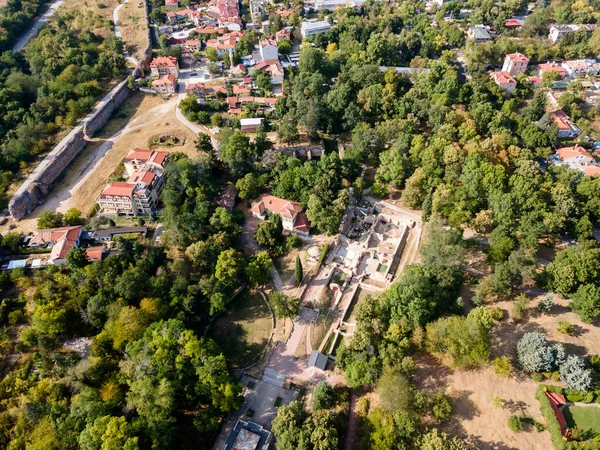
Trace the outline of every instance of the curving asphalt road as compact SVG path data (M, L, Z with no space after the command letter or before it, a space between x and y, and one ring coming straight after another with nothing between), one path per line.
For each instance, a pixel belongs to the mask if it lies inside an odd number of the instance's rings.
M58 8L63 4L65 0L57 0L52 3L46 12L35 22L32 25L27 32L23 35L21 37L13 47L12 50L16 52L21 51L32 38L36 35L39 28L46 24L49 19L53 16Z

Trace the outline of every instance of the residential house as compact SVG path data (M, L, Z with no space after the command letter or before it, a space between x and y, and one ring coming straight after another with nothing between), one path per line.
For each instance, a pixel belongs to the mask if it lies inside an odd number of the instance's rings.
M78 248L80 244L80 240L83 230L81 226L71 226L69 227L62 227L50 229L39 230L31 236L28 242L28 247L35 248L51 248L49 259L49 264L62 264L66 262L66 256L69 250L73 248Z
M128 176L132 176L136 172L151 171L161 175L164 170L168 162L169 153L164 151L158 151L149 149L135 148L130 150L124 159L124 165L127 172Z
M215 202L217 206L225 208L227 212L231 213L235 205L237 194L237 190L234 184L229 184L219 193Z
M159 194L162 187L162 176L150 171L134 172L127 182L114 182L110 184L103 190L98 198L97 202L100 206L100 214L104 215L121 216L130 216L148 215L154 212L157 208L159 200Z
M278 46L276 41L272 39L264 39L259 42L259 49L262 60L278 60L279 55L278 52Z
M331 29L331 25L326 21L318 21L316 22L303 22L301 25L301 35L303 39L307 38L314 35L324 33Z
M562 109L559 109L548 113L549 118L558 128L558 138L576 138L581 134L581 130L572 122L570 118Z
M179 7L179 1L177 0L165 0L165 8L168 10L175 9Z
M165 94L169 94L177 92L177 82L175 76L171 74L167 74L162 76L157 80L152 81L152 86L158 93Z
M253 23L258 23L262 22L265 17L265 0L250 0L250 12Z
M565 147L557 149L556 154L550 158L557 165L567 165L572 169L581 171L586 176L595 176L600 175L600 167L596 165L596 162L593 156L582 147L578 145L571 147Z
M469 28L467 34L468 39L472 39L476 42L486 42L491 40L491 37L488 31L484 25L476 25Z
M513 77L517 76L526 72L529 60L527 57L522 54L517 52L517 53L508 54L506 55L502 69L502 72L506 72Z
M570 33L577 31L584 28L588 31L593 31L599 26L595 24L568 24L566 25L554 25L550 27L548 37L552 43L556 43L560 41L563 37Z
M293 27L286 27L275 33L276 41L287 40L291 40L292 28Z
M511 19L506 20L504 25L507 30L517 30L521 29L524 24L524 20L520 19L511 18Z
M555 62L549 62L538 65L539 75L542 79L543 74L547 72L556 72L561 79L566 78L567 74L566 70L559 64Z
M253 68L254 70L263 71L267 72L271 77L271 85L281 85L284 80L284 72L283 68L281 64L278 60L263 60L256 64Z
M589 74L594 75L598 75L600 71L600 65L593 59L580 59L578 60L571 60L563 61L561 65L564 70L565 70L567 75L572 78L576 77L580 75L585 75Z
M202 83L192 83L187 85L185 89L187 95L194 95L200 98L204 98L205 96L205 85Z
M262 118L242 118L244 119L240 119L240 127L241 131L249 133L255 133L259 130L258 129L262 124L264 119Z
M247 72L247 70L244 64L239 64L232 67L231 70L232 75L240 77L245 75Z
M96 247L91 247L84 249L86 250L86 254L88 261L102 261L106 254L108 254L108 250L103 246L94 246Z
M178 63L177 58L171 56L155 57L150 63L151 75L154 78L158 78L164 75L173 74L177 79L179 76L179 67Z
M257 200L252 203L251 211L253 216L262 220L266 219L269 213L274 214L280 214L284 232L301 234L305 236L309 234L310 228L308 224L308 220L304 212L300 203L290 201L266 194L262 194Z
M237 43L243 35L243 32L236 31L220 36L215 39L210 39L206 42L206 46L215 50L219 56L223 56L227 51L232 55L236 47Z
M505 91L506 95L511 95L516 88L517 84L516 80L507 72L501 71L499 72L491 72L490 75L494 81L499 87Z
M187 50L192 52L200 50L201 46L200 40L196 39L187 39L183 45L183 47Z
M331 12L340 8L353 8L358 9L364 4L366 0L314 0L313 9L320 11L326 10Z
M237 31L238 32L242 31L242 22L240 18L236 17L235 18L219 19L218 24L220 27L228 29L231 32Z

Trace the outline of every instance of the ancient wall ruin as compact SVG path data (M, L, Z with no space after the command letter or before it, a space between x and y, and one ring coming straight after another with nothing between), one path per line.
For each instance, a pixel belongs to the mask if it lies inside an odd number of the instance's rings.
M51 185L84 147L92 136L107 122L111 115L122 103L128 95L130 91L127 86L127 81L123 81L113 88L76 127L54 147L52 151L48 154L18 189L9 202L9 211L13 219L19 220L29 213L37 206L42 203Z

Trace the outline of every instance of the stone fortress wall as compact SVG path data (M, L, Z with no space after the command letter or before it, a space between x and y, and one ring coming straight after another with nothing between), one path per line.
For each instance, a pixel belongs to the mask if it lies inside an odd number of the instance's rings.
M19 188L10 200L8 208L13 220L19 220L29 213L37 206L42 203L52 183L56 180L75 157L85 146L90 138L106 123L112 114L122 103L130 92L126 79L112 89L76 127L56 145L52 151L45 157Z

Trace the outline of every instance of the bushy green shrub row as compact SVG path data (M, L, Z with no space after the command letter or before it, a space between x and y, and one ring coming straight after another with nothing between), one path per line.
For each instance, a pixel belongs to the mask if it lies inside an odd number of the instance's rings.
M554 386L540 385L536 392L536 398L540 403L540 409L546 421L546 427L550 434L553 445L556 450L568 449L566 440L562 434L561 428L550 402L544 393L548 391L550 392L561 393L563 390L559 387Z

